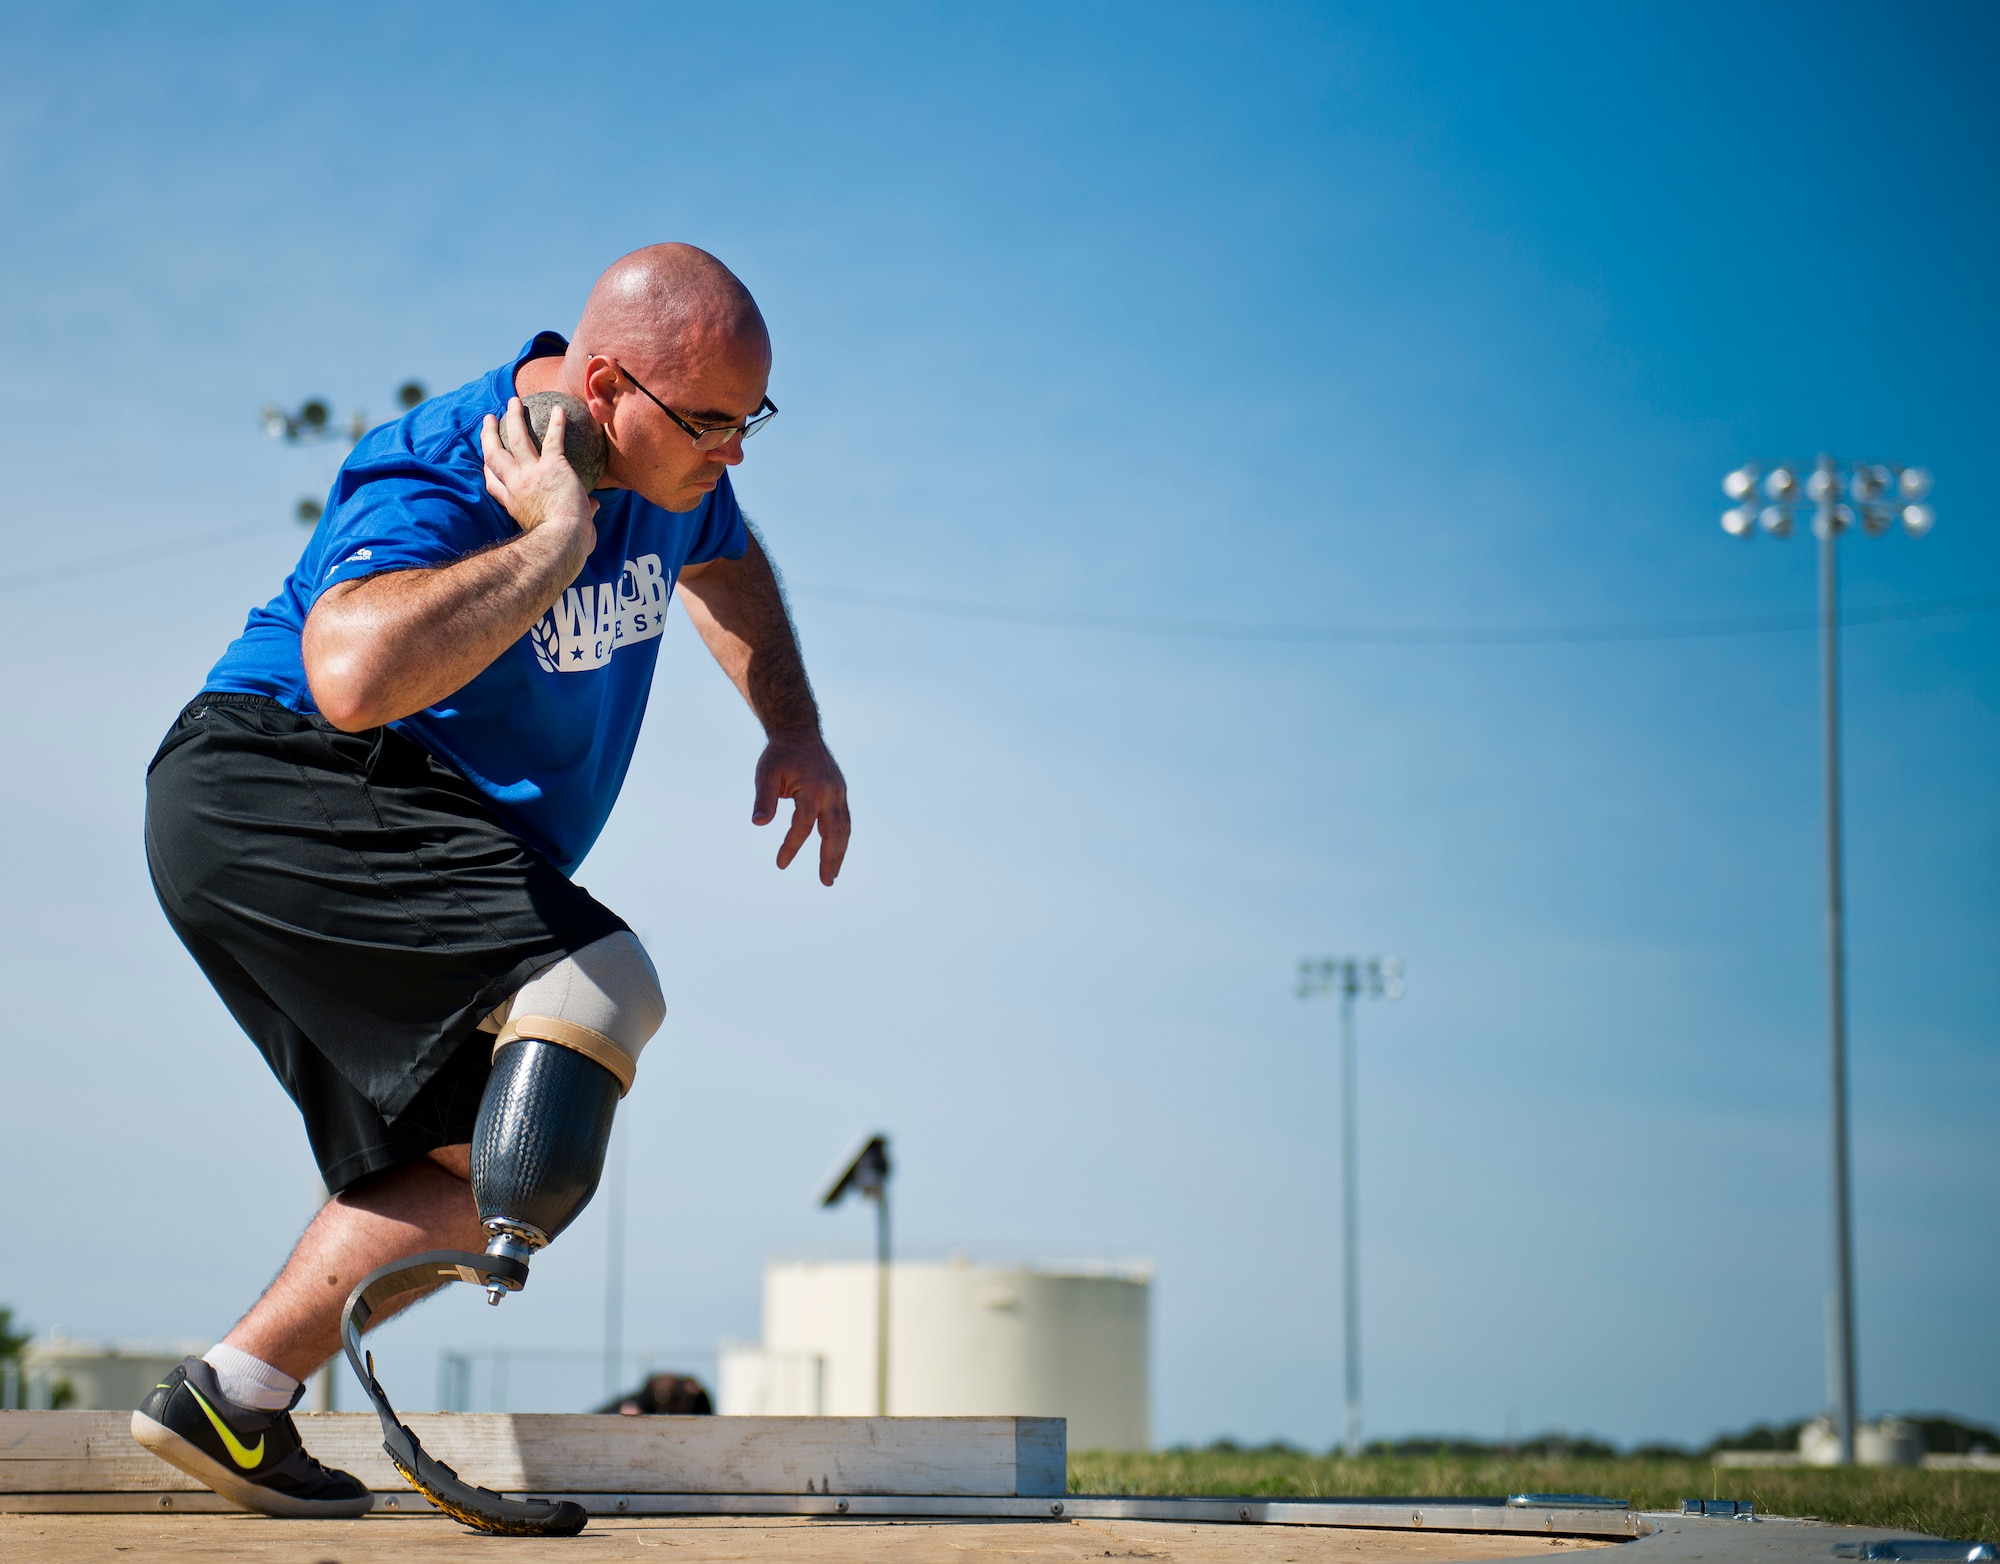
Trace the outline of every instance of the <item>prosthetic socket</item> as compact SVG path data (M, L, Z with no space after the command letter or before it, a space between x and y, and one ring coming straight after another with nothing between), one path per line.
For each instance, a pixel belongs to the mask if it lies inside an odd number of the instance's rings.
M635 936L621 931L561 960L537 975L483 1024L497 1029L492 1073L482 1099L471 1152L471 1182L480 1221L491 1236L485 1253L525 1263L569 1225L593 1196L600 1178L618 1101L632 1085L639 1053L664 1017L664 1003L652 964ZM490 1303L524 1284L524 1279L488 1281Z

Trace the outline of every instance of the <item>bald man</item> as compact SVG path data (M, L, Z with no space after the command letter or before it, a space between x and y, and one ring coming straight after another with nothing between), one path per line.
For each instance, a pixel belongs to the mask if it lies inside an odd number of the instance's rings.
M776 409L767 396L772 346L755 300L717 259L687 245L658 245L621 258L595 284L572 339L543 331L497 370L366 434L343 465L322 520L284 588L249 621L169 731L149 770L146 841L152 878L168 920L298 1107L330 1198L264 1295L215 1349L182 1362L133 1416L134 1434L150 1449L243 1506L277 1516L352 1516L371 1507L364 1485L306 1453L289 1414L307 1378L334 1354L346 1294L371 1269L428 1249L485 1247L468 1182L471 1133L497 1042L513 1028L593 1053L629 1088L638 1052L665 1009L651 963L622 920L571 878L608 819L639 736L670 596L677 589L693 626L764 727L751 820L769 824L783 798L795 805L776 860L785 869L817 828L820 882L832 886L849 843L849 811L772 565L738 507L728 473ZM565 391L602 427L609 454L598 491L589 494L564 458L560 410L536 453L519 397ZM228 1188L187 1189L171 1180L162 1195L199 1222L204 1249L240 1255L251 1238L232 1223ZM234 1139L192 1091L172 1134Z

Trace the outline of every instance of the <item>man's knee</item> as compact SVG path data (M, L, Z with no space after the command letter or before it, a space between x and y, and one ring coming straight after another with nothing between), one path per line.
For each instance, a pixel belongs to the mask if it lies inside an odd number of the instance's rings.
M641 1051L664 1019L665 1004L656 972L641 943L628 931L620 931L562 959L534 977L483 1023L498 1030L494 1051L517 1038L533 1038L568 1046L604 1066L619 1080L621 1095L630 1090Z

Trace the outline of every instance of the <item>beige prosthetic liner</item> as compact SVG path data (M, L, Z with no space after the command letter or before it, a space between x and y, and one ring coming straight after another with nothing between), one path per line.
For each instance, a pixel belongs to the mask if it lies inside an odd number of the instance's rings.
M621 1097L631 1090L641 1050L664 1021L665 1004L655 968L640 942L630 931L620 931L569 955L539 973L482 1021L480 1029L497 1032L494 1052L517 1038L539 1039L572 1048L601 1065L618 1079Z

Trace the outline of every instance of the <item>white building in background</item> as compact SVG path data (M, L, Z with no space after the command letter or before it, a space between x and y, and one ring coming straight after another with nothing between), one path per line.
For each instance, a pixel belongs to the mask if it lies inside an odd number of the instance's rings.
M74 1410L132 1410L185 1355L202 1352L210 1344L204 1340L174 1343L85 1341L54 1333L27 1345L18 1370L11 1363L0 1368L0 1406L30 1409L46 1408L57 1401Z
M895 1262L890 1271L889 1411L896 1416L1039 1415L1066 1417L1069 1450L1139 1450L1149 1446L1150 1272L1130 1265L1048 1268L980 1266L959 1258L944 1262ZM871 1415L876 1411L877 1271L873 1262L773 1261L764 1272L763 1340L755 1346L724 1346L720 1360L718 1411L726 1415Z
M1855 1431L1854 1463L1866 1467L1922 1466L1926 1446L1921 1428L1891 1417L1872 1422L1857 1421ZM1830 1417L1822 1417L1809 1422L1801 1429L1797 1446L1800 1463L1810 1466L1837 1466L1840 1462L1839 1441Z

